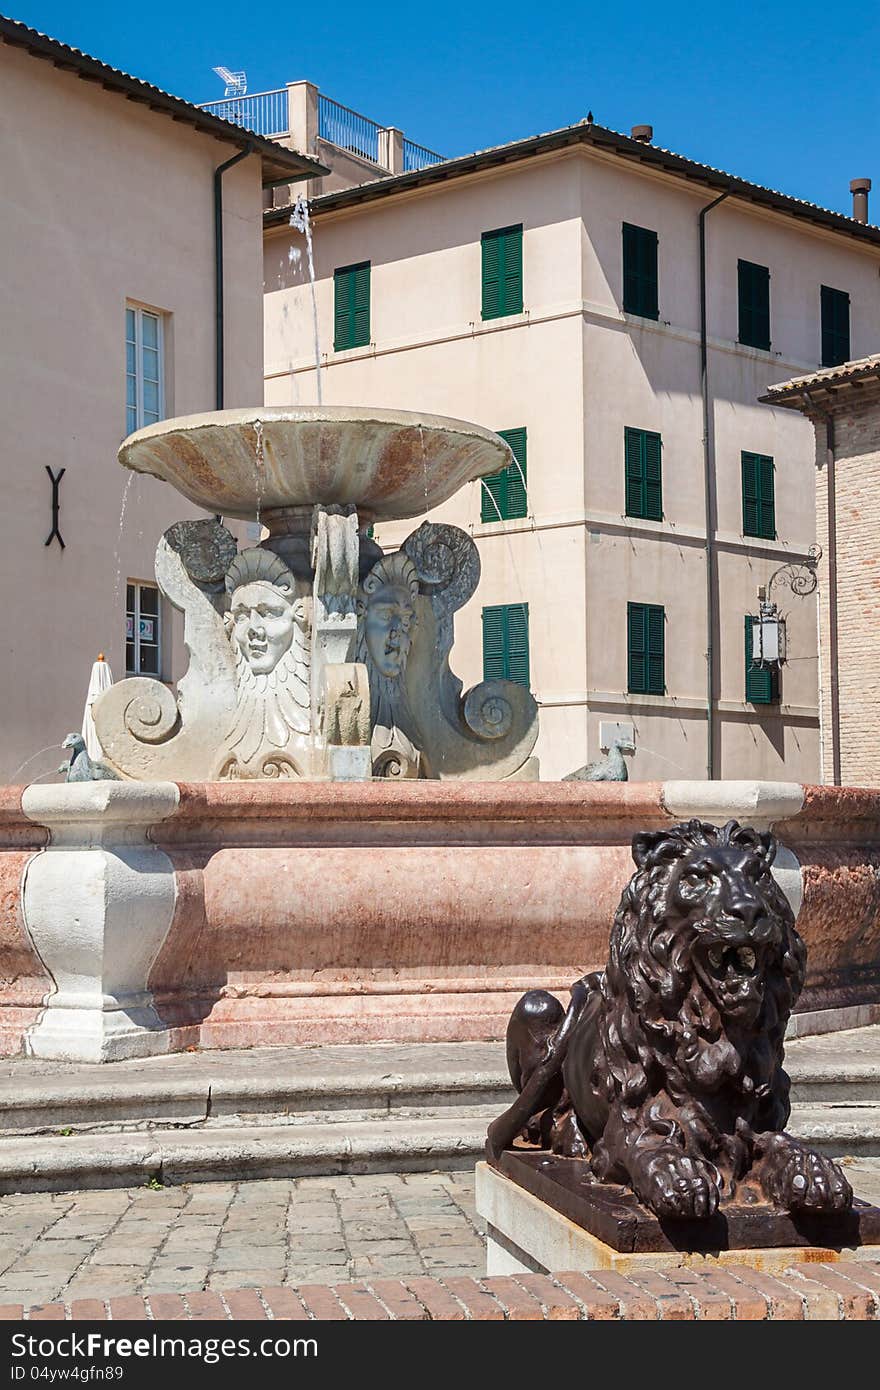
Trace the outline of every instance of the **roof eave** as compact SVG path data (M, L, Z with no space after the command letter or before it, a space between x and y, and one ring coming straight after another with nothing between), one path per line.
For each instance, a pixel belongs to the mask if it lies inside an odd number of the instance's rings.
M314 197L312 206L315 216L441 184L446 181L525 160L576 145L583 145L639 163L702 186L714 193L725 192L737 198L852 237L880 248L880 228L798 200L720 171L596 125L585 123L454 159L403 174L393 175ZM265 215L265 226L271 227L285 222L284 209L271 209Z
M71 72L84 81L90 81L148 107L213 138L250 150L261 157L265 183L294 180L301 177L320 176L330 172L327 167L315 159L287 149L271 139L232 125L192 104L165 92L5 16L0 15L0 42L25 50L32 56L50 62L59 69Z
M880 385L880 356L873 356L869 359L857 359L851 363L845 363L836 368L828 368L772 386L758 399L761 403L809 412L841 399L851 393L860 391L865 385Z

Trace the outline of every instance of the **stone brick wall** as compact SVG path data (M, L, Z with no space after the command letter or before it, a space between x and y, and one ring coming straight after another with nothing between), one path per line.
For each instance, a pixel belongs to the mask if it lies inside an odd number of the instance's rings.
M837 565L837 600L841 773L842 785L880 786L880 742L877 732L880 721L880 387L864 386L857 390L845 387L840 393L840 403L834 402ZM822 732L822 775L825 782L833 781L832 727L831 714L828 494L825 423L816 420L816 484L817 540L824 553L819 568L820 698Z
M376 1279L369 1282L204 1292L80 1300L35 1306L25 1311L21 1305L0 1305L0 1320L45 1321L149 1320L158 1322L188 1320L375 1321L398 1320L880 1320L880 1265L866 1260L828 1264L797 1264L775 1276L741 1266L689 1268L672 1266L625 1276L608 1270L542 1275L440 1278Z

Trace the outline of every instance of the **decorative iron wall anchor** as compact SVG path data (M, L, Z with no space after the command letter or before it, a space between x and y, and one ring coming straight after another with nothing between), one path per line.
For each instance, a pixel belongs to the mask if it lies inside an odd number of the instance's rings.
M60 483L66 470L62 466L56 477L48 464L46 470L51 480L52 492L51 506L52 510L52 528L45 542L47 548L56 538L62 550L66 547L59 529L59 512L60 508L59 491Z

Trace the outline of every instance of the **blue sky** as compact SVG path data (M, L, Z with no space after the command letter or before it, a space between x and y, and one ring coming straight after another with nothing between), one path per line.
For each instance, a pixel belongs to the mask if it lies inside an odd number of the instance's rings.
M851 177L875 178L873 220L880 220L880 158L877 136L880 86L876 79L880 7L872 3L835 8L812 0L742 1L724 6L636 0L612 6L510 0L504 5L448 4L442 7L324 0L317 4L256 0L234 5L193 0L153 0L143 7L51 0L3 0L3 12L196 103L223 96L213 65L247 70L250 91L262 91L302 77L314 81L329 96L450 156L576 122L591 109L597 122L626 132L635 123L653 123L656 143L755 181L848 213Z

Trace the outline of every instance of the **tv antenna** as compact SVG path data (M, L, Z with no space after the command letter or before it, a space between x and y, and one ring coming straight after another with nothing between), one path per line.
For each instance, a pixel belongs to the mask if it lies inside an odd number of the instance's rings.
M214 66L213 70L225 85L224 97L240 97L247 94L247 77L245 71L234 72L223 66Z

